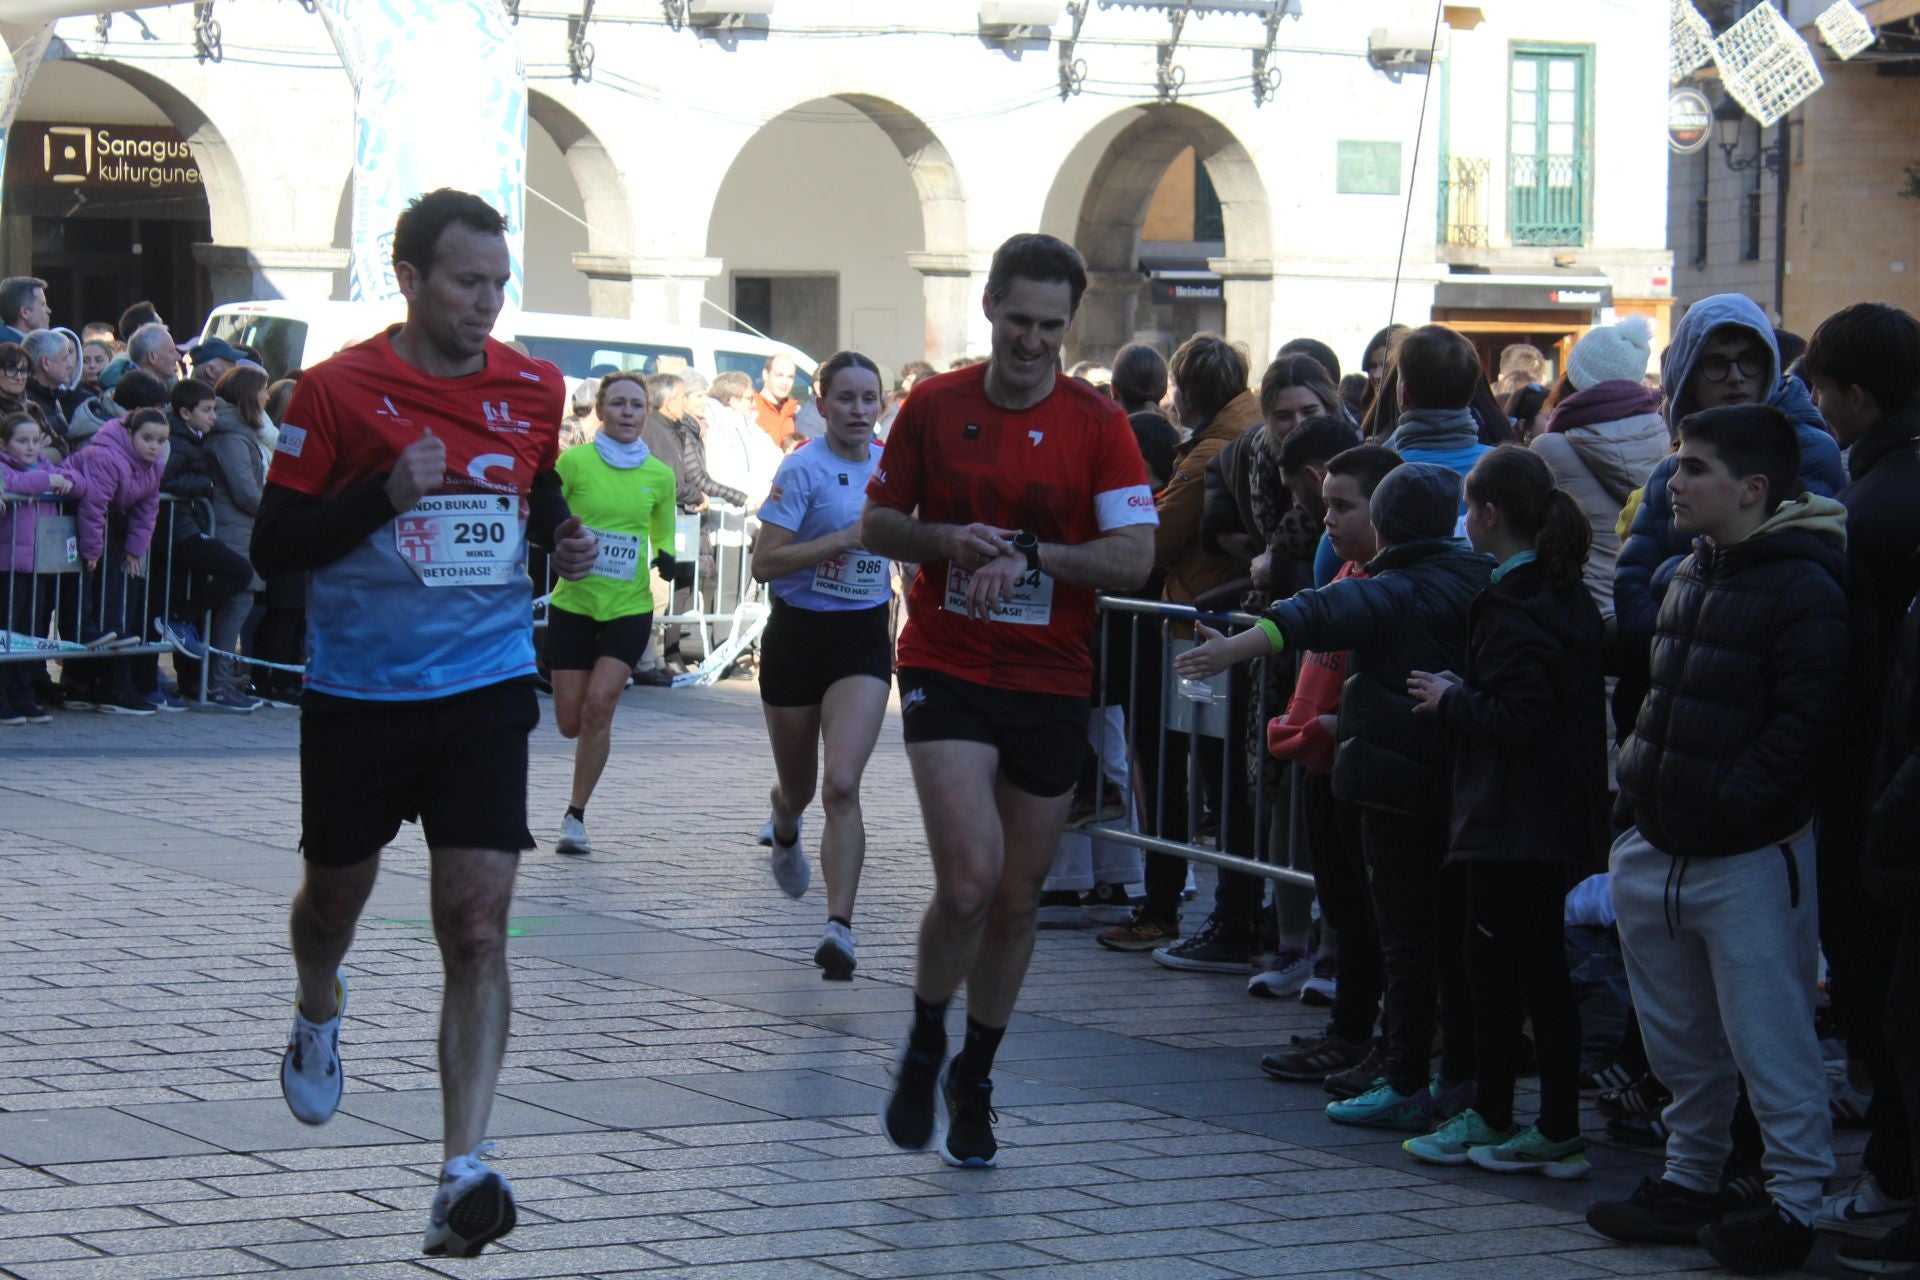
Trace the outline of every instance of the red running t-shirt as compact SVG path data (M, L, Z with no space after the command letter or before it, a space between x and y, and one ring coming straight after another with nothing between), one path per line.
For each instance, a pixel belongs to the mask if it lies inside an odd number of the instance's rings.
M1029 410L1009 411L991 404L984 391L986 364L978 364L918 383L892 427L885 453L866 491L875 503L939 524L985 523L1002 529L1031 531L1041 542L1080 544L1122 527L1158 523L1144 464L1127 416L1115 401L1063 375L1047 398ZM1093 676L1089 646L1096 592L1036 574L1023 579L1015 600L984 622L963 611L965 573L944 562L922 565L909 593L909 619L899 640L898 666L929 669L994 688L1085 697Z
M433 378L398 358L387 332L345 350L305 372L288 407L267 480L304 494L327 498L372 474L391 471L399 454L429 428L446 446L446 473L440 490L377 530L346 556L313 572L309 592L307 685L333 697L422 702L533 674L532 587L525 570L526 507L535 474L554 468L566 389L559 370L489 339L482 371L458 378Z

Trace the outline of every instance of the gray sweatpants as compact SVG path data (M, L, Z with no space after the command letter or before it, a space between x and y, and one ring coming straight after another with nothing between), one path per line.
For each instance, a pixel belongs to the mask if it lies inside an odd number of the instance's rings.
M1653 847L1635 828L1622 835L1611 849L1612 890L1627 971L1652 1071L1674 1095L1663 1116L1669 1130L1666 1178L1693 1191L1715 1191L1731 1148L1730 1127L1742 1075L1764 1142L1769 1195L1797 1219L1810 1225L1819 1210L1824 1181L1834 1170L1826 1083L1813 1020L1818 977L1818 912L1814 842L1809 832L1788 844L1723 858L1677 859Z

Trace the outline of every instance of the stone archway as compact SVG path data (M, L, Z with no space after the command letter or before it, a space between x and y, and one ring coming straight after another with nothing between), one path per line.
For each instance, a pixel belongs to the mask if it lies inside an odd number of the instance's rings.
M801 148L786 161L793 174L785 189L802 190L828 182L829 156L843 156L870 180L866 190L882 215L875 219L882 240L865 247L883 260L867 262L862 280L828 262L796 260L780 268L838 270L845 289L868 289L874 276L888 278L885 298L841 297L839 345L859 347L889 365L926 357L940 360L964 352L969 319L977 300L977 264L971 252L966 193L949 149L920 116L885 97L845 91L796 104L764 124L736 154L716 194L708 253L724 259L740 238L727 232L726 205L743 191L744 177L762 158L770 137L818 139L819 148ZM763 262L724 262L725 271L774 266ZM878 161L889 149L904 168L905 183L900 183L892 159ZM849 137L863 133L873 142L857 153ZM726 299L724 281L714 287L715 301ZM848 198L828 185L821 190L837 200ZM918 287L897 265L918 274ZM834 220L845 229L844 204ZM873 321L882 312L893 316L891 323ZM874 140L866 125L883 135Z
M1107 141L1078 199L1072 240L1087 260L1091 284L1069 342L1068 358L1106 358L1134 337L1139 302L1147 280L1140 272L1140 249L1146 210L1171 163L1191 147L1219 195L1224 224L1224 255L1208 260L1207 267L1222 279L1228 339L1245 345L1254 368L1262 368L1269 353L1273 286L1273 227L1271 206L1256 166L1243 144L1224 123L1202 110L1183 104L1159 104L1126 109L1132 119ZM1052 209L1076 204L1076 192L1055 190L1048 203Z
M617 238L631 234L635 219L628 178L593 128L554 96L530 88L528 98L529 118L559 149L575 191L540 193L566 206L576 194L581 228L568 216L574 209L554 210L530 190L527 206L530 277L536 219L567 223L568 242L585 246L569 254L572 267L586 275L586 310L593 315L626 316L633 314L631 261L633 246ZM530 138L529 186L533 186L533 146ZM529 309L544 309L529 302Z

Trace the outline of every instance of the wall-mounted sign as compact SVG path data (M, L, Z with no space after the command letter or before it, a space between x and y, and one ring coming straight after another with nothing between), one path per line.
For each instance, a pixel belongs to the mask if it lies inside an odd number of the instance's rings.
M1336 170L1337 194L1399 195L1401 191L1402 146L1398 141L1337 141Z
M97 189L175 194L200 191L203 183L191 148L176 130L162 126L66 124L20 121L7 134L5 182L24 187Z
M1168 278L1156 278L1151 281L1151 296L1154 303L1163 305L1181 303L1220 302L1224 300L1224 282L1218 279L1209 280Z
M1704 148L1710 139L1714 124L1713 107L1703 93L1691 88L1681 88L1672 92L1669 99L1667 131L1670 149L1679 154L1693 154Z
M1532 282L1505 281L1467 276L1448 280L1435 285L1435 308L1551 311L1562 309L1588 311L1613 306L1612 284L1590 279L1581 283L1563 287Z

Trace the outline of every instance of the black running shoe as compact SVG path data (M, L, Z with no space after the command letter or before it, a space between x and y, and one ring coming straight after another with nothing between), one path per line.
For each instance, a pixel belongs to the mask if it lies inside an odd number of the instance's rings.
M1344 1071L1337 1071L1325 1077L1325 1090L1333 1099L1344 1100L1354 1098L1370 1091L1380 1083L1384 1083L1386 1067L1386 1049L1383 1041L1375 1040L1366 1056L1356 1065Z
M909 1041L897 1065L893 1090L880 1114L882 1134L896 1146L909 1150L923 1150L931 1140L937 1123L937 1100L941 1063L925 1052L917 1049Z
M1815 1241L1815 1229L1796 1220L1776 1202L1760 1210L1726 1218L1699 1231L1697 1241L1724 1267L1744 1275L1755 1276L1796 1269L1806 1260Z
M1719 1196L1695 1191L1663 1179L1645 1178L1626 1200L1596 1202L1587 1209L1587 1223L1597 1232L1613 1240L1630 1243L1695 1244L1703 1228L1718 1225L1726 1209Z
M950 1070L942 1084L949 1115L947 1132L940 1146L940 1155L948 1165L958 1168L988 1168L994 1165L997 1155L997 1144L991 1124L998 1119L991 1105L992 1085L990 1079L973 1082L954 1081Z
M1263 1056L1260 1065L1264 1072L1275 1079L1293 1082L1325 1081L1330 1075L1356 1066L1366 1059L1371 1050L1370 1044L1348 1042L1331 1029L1324 1034L1314 1037L1290 1049Z
M1621 1120L1659 1115L1672 1100L1672 1094L1648 1072L1624 1088L1601 1092L1595 1100L1596 1110L1606 1119Z

